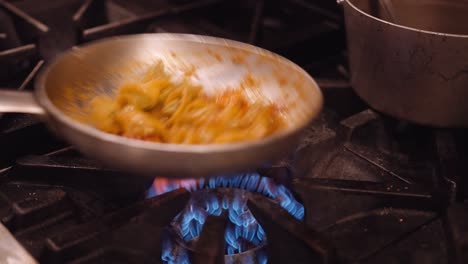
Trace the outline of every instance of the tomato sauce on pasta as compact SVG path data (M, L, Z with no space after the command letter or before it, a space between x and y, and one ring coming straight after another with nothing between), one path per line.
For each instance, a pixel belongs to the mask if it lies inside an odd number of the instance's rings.
M91 124L100 130L110 133L130 138L164 143L187 144L216 144L255 140L267 137L276 131L284 127L284 121L275 104L264 102L250 102L245 96L242 88L228 90L212 95L207 95L200 86L194 85L186 79L176 83L171 80L169 75L165 73L163 64L159 64L149 69L139 81L129 82L121 85L114 96L98 96L90 102Z

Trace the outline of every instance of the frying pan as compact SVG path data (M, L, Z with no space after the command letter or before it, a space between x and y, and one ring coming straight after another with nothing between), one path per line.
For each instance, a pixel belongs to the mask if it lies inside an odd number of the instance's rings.
M211 176L231 172L239 172L261 167L268 163L287 155L296 147L305 128L321 111L323 97L317 84L305 71L290 61L276 54L254 46L230 40L205 36L181 34L137 34L104 39L73 48L59 56L43 69L36 78L34 93L14 91L0 91L0 112L20 112L40 115L51 130L75 146L80 152L109 166L143 176L188 177L194 178ZM88 114L87 103L96 96L104 94L113 95L120 84L140 74L157 60L162 61L167 69L176 76L184 68L195 67L194 81L198 82L208 94L219 90L238 87L246 74L253 76L258 82L260 96L251 100L265 100L284 107L287 120L286 128L264 139L234 143L197 145L156 143L127 138L103 132L88 124L86 120Z

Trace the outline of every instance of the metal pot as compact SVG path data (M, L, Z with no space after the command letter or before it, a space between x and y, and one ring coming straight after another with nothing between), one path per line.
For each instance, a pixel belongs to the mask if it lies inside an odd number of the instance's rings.
M357 94L371 106L377 110L397 118L421 124L442 127L468 127L468 23L468 1L452 0L393 0L337 0L344 7L352 85Z

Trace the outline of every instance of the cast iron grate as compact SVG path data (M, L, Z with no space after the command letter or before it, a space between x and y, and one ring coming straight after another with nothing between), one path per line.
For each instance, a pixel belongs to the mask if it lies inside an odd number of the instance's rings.
M316 77L326 96L326 107L319 119L310 126L309 133L293 158L286 162L293 175L286 173L284 166L260 173L288 187L305 207L304 222L300 222L266 198L253 195L247 205L268 236L267 256L270 263L331 263L335 262L388 263L467 263L467 219L465 170L462 165L467 159L466 131L433 129L401 123L368 109L354 94L349 86L341 15L330 1L238 1L158 1L82 0L50 1L38 8L33 1L22 0L0 3L0 63L10 72L0 72L2 83L14 89L31 89L34 76L43 63L60 51L73 45L108 36L145 32L178 32L214 35L252 43L280 53L295 61ZM190 194L181 188L145 201L144 192L152 181L134 178L101 166L83 157L48 133L36 119L25 115L4 115L0 120L0 163L3 173L0 180L0 219L29 252L43 263L161 263L161 245L167 225L186 204ZM219 231L225 228L225 214L208 219L199 237L195 252L190 258L193 263L223 263ZM203 248L214 248L209 253Z

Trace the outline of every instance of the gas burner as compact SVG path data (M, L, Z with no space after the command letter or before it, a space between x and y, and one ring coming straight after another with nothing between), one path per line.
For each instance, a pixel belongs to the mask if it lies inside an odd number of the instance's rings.
M171 224L170 232L174 237L168 241L163 241L164 246L162 259L169 263L188 263L189 252L193 252L208 216L220 216L224 213L229 220L224 230L220 231L224 233L225 263L262 263L266 263L267 259L264 250L267 240L265 233L246 205L247 200L251 197L250 193L259 193L278 204L292 215L299 220L304 220L304 208L294 197L290 191L270 178L261 176L257 173L249 173L241 175L232 175L196 180L169 180L157 177L147 194L147 197L153 197L178 188L184 188L191 192L191 198L185 209L175 218Z
M246 203L248 195L246 192L242 191L223 189L217 189L208 192L204 191L192 193L189 204L174 220L171 224L165 239L163 242L162 260L168 263L190 263L189 256L199 254L198 249L198 243L203 228L211 228L210 225L204 225L210 216L216 216L226 221L222 230L214 230L224 235L224 242L219 246L224 249L222 253L224 256L224 263L267 263L265 247L267 244L264 231L247 208Z
M315 77L325 96L325 106L320 116L308 129L302 142L290 160L249 173L196 180L172 180L135 177L103 166L85 157L50 134L37 118L28 115L6 114L0 118L0 219L14 237L31 256L40 263L204 263L322 263L467 263L468 182L465 178L468 158L468 139L465 129L440 129L405 124L373 111L355 95L350 84L343 21L339 8L334 1L196 0L55 0L46 1L18 0L0 2L0 87L31 91L35 76L42 66L64 49L93 40L124 34L166 32L212 35L255 44L281 54L297 63Z

